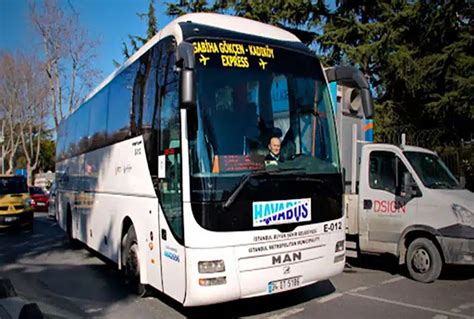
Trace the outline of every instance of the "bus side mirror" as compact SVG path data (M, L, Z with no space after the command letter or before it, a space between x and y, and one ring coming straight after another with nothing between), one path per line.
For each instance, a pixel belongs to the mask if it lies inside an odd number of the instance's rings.
M194 83L195 79L195 75L194 70L186 69L181 70L180 93L180 104L182 108L196 108L196 95Z
M325 70L326 75L329 83L332 82L341 82L351 87L355 87L359 89L361 97L364 114L366 119L372 119L374 115L374 109L372 97L370 91L368 82L366 78L362 72L354 67L348 66L337 66Z
M366 118L369 119L373 118L374 114L374 109L372 96L368 88L365 88L360 90L361 97L363 110Z
M195 85L195 75L194 70L186 69L181 70L180 87L180 107L187 110L187 131L189 140L193 140L196 138L198 126L196 98Z

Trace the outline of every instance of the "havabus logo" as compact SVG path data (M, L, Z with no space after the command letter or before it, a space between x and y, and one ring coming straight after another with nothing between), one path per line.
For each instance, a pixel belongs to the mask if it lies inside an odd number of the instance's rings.
M179 263L180 261L180 256L175 253L168 250L165 250L164 252L164 256L170 259Z
M304 198L306 199L286 200L279 201L257 202L253 202L253 225L254 227L289 223L311 221L311 198Z

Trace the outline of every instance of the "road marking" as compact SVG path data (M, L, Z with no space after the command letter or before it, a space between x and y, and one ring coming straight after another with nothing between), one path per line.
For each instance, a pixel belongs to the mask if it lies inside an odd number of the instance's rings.
M474 308L474 303L465 303L467 304L463 304L458 307L459 308L465 310L469 309L470 308Z
M277 314L267 317L267 319L283 319L287 317L291 316L304 311L304 308L294 308L296 309L291 309L279 314Z
M440 315L438 314L434 316L433 315L432 319L449 319L449 317L445 315Z
M362 286L349 290L349 292L356 292L365 290L369 289L367 288L369 287Z
M102 308L92 308L90 309L86 309L85 312L91 314L89 313L94 313L102 311Z
M401 306L422 310L438 314L444 314L450 316L469 319L472 319L473 317L456 313L425 307L406 303L402 302L395 301L382 298L371 296L355 293L350 292L346 292L346 294L362 298L388 303Z
M344 295L343 293L334 293L330 295L321 298L316 302L320 303L324 303L340 297Z
M467 310L472 307L474 307L474 303L465 303L467 304L463 304L450 310L451 311L455 313L459 313L463 311L463 310Z
M381 283L381 284L385 284L397 282L406 278L399 276L388 280L386 280L382 282Z

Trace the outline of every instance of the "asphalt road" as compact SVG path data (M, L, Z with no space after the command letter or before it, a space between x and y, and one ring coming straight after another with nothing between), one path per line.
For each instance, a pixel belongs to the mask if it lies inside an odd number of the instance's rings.
M449 267L437 282L430 284L423 284L410 280L391 258L367 257L346 272L332 279L298 290L271 296L238 301L219 305L196 308L185 308L158 292L153 292L151 296L144 298L137 298L127 292L116 267L100 259L93 253L84 248L71 249L67 243L65 236L55 223L44 215L36 214L34 231L29 233L0 233L0 277L8 277L21 297L37 303L48 318L183 318L187 317L206 318L234 318L238 317L279 319L288 318L384 318L428 318L433 319L456 318L474 318L474 268Z

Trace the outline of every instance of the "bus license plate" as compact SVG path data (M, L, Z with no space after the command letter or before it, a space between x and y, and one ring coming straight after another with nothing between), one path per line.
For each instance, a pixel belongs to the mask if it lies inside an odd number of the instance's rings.
M38 201L37 206L45 206L45 203L43 202L39 202Z
M280 280L274 281L268 283L268 292L270 293L274 293L278 292L292 289L296 288L300 286L300 282L301 276L297 276L299 277L294 277Z
M15 217L5 217L5 222L13 222L19 219L17 218L19 217L13 216Z

